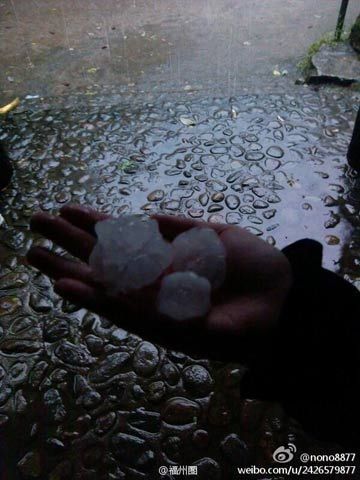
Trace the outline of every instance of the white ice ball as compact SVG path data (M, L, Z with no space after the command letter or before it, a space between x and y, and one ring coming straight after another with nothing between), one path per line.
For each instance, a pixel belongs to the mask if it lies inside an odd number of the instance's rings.
M173 242L174 253L173 270L178 271L191 271L199 275L208 279L213 288L218 288L224 282L226 273L226 250L221 240L217 234L213 229L202 227L196 227L182 233L175 238Z
M155 220L139 215L121 216L117 219L110 219L98 222L95 227L97 242L89 258L89 263L93 270L97 280L104 284L110 294L114 295L139 289L156 281L167 267L171 264L173 256L171 246L162 236L159 230L158 224Z
M157 303L159 313L180 321L204 316L210 310L210 302L211 286L209 280L189 271L184 272L177 272L167 275L162 280Z

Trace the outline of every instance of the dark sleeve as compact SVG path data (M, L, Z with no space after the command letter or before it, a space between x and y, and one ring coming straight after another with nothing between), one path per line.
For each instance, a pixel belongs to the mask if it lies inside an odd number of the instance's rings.
M321 439L337 442L345 446L358 447L360 422L360 293L356 288L334 273L322 268L322 247L320 243L307 239L296 242L282 250L291 263L294 281L280 319L279 326L263 355L250 369L244 380L243 393L251 397L276 400L282 403L286 411L301 423L305 430Z
M348 149L347 158L350 165L351 166L358 171L360 171L360 108L359 108L355 122L354 128L351 141Z

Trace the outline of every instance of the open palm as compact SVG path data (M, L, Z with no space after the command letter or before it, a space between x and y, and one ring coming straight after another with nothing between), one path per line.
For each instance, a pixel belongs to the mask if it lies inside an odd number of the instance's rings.
M245 230L234 226L194 221L180 217L159 215L155 216L164 237L171 240L184 231L195 226L205 226L216 231L226 248L227 260L227 275L224 285L213 296L211 309L205 319L187 322L176 322L158 315L155 307L157 286L146 288L135 294L113 298L107 295L103 286L96 283L87 261L96 241L93 225L109 216L81 206L69 205L62 208L58 217L39 212L33 216L31 223L32 230L51 240L80 260L72 260L55 254L41 247L33 247L28 254L29 263L55 280L55 290L63 298L106 317L125 329L168 347L190 352L196 352L223 359L251 355L256 344L259 349L275 326L291 284L291 269L286 257L279 251Z

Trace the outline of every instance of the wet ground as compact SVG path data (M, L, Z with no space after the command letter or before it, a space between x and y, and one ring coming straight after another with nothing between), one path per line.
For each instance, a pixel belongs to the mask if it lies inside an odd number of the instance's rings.
M0 347L1 365L1 422L4 429L12 478L48 478L157 478L157 466L164 464L197 464L202 479L232 478L234 464L251 462L258 465L270 462L273 449L287 441L328 452L330 446L313 444L277 405L245 400L241 396L242 366L214 364L164 350L127 333L88 312L75 309L54 295L50 282L27 266L23 256L31 244L52 245L28 233L29 215L40 208L51 212L68 201L87 204L113 214L160 211L239 225L279 247L304 236L316 238L324 244L325 265L358 283L360 237L359 222L359 185L344 160L356 98L336 91L321 93L305 90L291 94L208 99L191 97L171 100L160 97L145 105L133 99L113 107L98 102L65 106L61 109L37 109L38 101L29 102L4 125L0 138L8 144L17 166L15 181L2 197L2 260L0 309L2 318ZM21 437L13 434L15 428L21 428Z
M83 203L113 214L157 211L240 225L279 248L301 237L317 238L324 246L324 264L359 287L360 237L359 210L360 204L359 181L346 165L345 156L359 100L357 93L350 90L317 91L293 85L287 77L272 77L273 64L295 65L295 57L319 34L318 15L323 15L321 27L328 31L338 2L309 2L312 29L307 29L307 38L292 26L305 18L290 0L271 17L269 9L257 12L253 33L245 29L252 10L236 8L236 2L201 2L202 10L190 2L169 13L164 2L152 2L151 8L142 3L126 2L126 15L115 14L117 2L100 12L95 1L88 13L81 2L37 2L0 2L0 8L10 14L1 18L2 36L13 40L13 49L3 49L1 64L14 67L0 72L7 86L1 95L8 100L15 93L23 94L22 106L1 124L0 139L7 145L17 168L12 186L1 196L0 295L0 425L9 479L156 479L159 465L198 465L198 479L235 479L235 468L244 464L269 465L274 449L289 442L310 453L340 451L340 447L317 442L304 433L296 422L288 418L279 405L248 400L241 396L241 378L245 369L240 365L215 363L163 349L126 332L91 313L77 309L55 295L50 281L27 266L24 256L31 244L53 246L29 233L30 214L40 209L54 211L66 202ZM266 45L266 38L279 38L276 32L289 12L297 13L294 22L283 31L297 39L285 56L285 48L254 48L254 44ZM39 28L43 24L30 21L42 12L54 25ZM167 22L159 34L157 19L166 13ZM233 25L232 44L228 44L228 25ZM103 29L98 29L99 17L106 19ZM123 35L117 44L110 36L119 34ZM216 61L209 62L209 44ZM24 36L13 38L11 27ZM177 55L169 54L175 40ZM134 13L141 6L142 20Z

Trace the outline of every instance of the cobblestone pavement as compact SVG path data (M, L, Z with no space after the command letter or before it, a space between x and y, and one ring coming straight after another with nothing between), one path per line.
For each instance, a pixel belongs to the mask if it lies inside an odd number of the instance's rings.
M291 442L313 452L328 452L332 447L311 440L292 419L287 418L279 405L247 400L241 396L241 378L245 368L240 365L215 363L169 351L134 336L84 310L77 310L54 295L50 281L27 266L24 256L31 244L52 246L50 242L34 237L29 231L29 216L39 209L52 212L68 201L86 204L116 215L132 212L164 212L239 225L279 247L303 237L316 238L324 244L324 264L359 285L360 239L359 217L360 189L353 172L346 166L345 155L355 114L355 96L334 90L325 93L301 89L294 94L246 95L230 98L199 98L189 95L170 100L159 97L142 104L131 98L123 102L96 97L81 103L75 97L63 105L38 108L38 101L28 101L1 126L0 139L6 142L16 163L16 180L1 197L0 304L0 421L10 478L83 479L156 479L159 465L198 465L198 479L235 478L235 467L247 464L268 464L276 447Z

